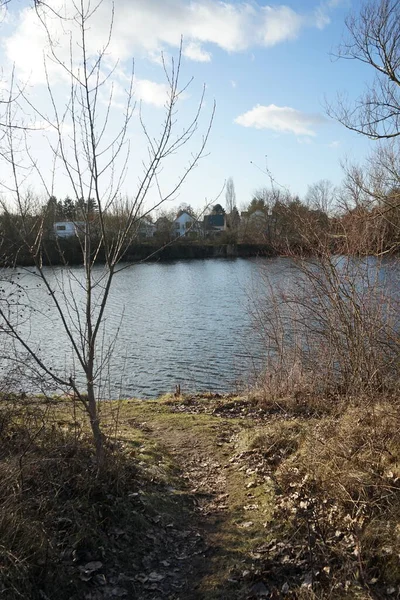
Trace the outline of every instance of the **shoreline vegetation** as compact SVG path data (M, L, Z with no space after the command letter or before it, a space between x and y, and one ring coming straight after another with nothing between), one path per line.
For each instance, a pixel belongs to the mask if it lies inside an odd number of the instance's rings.
M162 246L149 243L135 243L128 248L121 262L131 263L180 260L189 259L225 258L246 258L262 256L267 257L273 257L279 255L270 244L262 243L221 243L213 241L208 243L200 242L178 242ZM46 243L42 250L42 265L47 266L77 266L82 265L84 261L83 250L78 238L70 238L65 240L61 239ZM20 247L16 253L4 248L0 259L0 267L22 267L35 266L35 260L29 250ZM96 264L107 264L100 251Z
M282 198L268 199L270 191L265 189L250 204L244 217L235 225L235 219L218 204L214 209L220 211L207 216L224 219L226 229L212 232L194 227L198 224L190 208L177 213L192 219L186 223L190 227L178 236L173 228L174 220L163 217L157 220L167 219L167 229L153 232L156 225L149 220L139 219L132 224L124 239L124 243L119 249L118 262L129 263L191 259L222 258L289 255L297 258L318 256L322 253L332 255L363 256L392 256L398 254L398 208L376 207L337 210L337 214L333 215L327 210L313 208L298 199ZM61 227L73 226L74 231L63 237L54 232L56 215L50 199L47 205L34 211L23 222L16 214L8 213L4 206L0 219L1 240L0 247L0 267L18 266L83 265L90 259L95 264L109 264L111 248L118 244L120 234L111 216L104 231L99 230L99 217L96 212L88 212L87 220L62 222Z
M106 439L106 462L97 474L87 421L79 403L63 400L2 395L0 405L1 452L0 457L0 595L8 600L23 598L34 600L105 600L109 598L214 600L270 598L279 599L378 599L398 597L400 580L399 557L400 549L400 448L398 442L400 407L397 395L385 395L341 397L299 393L270 398L259 390L244 396L222 396L218 394L167 395L155 401L129 400L103 402L100 408Z

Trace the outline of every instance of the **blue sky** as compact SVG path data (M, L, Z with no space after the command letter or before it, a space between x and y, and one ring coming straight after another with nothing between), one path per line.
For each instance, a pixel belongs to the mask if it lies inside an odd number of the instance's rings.
M269 185L268 177L261 171L267 166L274 179L294 193L304 196L309 185L321 179L328 179L338 185L342 179L341 160L361 162L374 143L349 131L326 116L325 101L334 103L337 92L345 92L354 100L374 75L365 66L353 61L335 60L333 54L345 33L344 20L349 11L358 9L361 2L348 0L300 0L281 3L259 1L216 0L115 0L114 36L109 53L110 61L120 59L116 80L116 89L122 89L129 70L130 58L135 57L135 97L143 101L143 113L152 131L156 132L162 123L165 79L160 61L160 52L176 56L181 35L183 39L182 82L194 76L194 81L179 104L178 129L193 112L203 84L206 84L206 100L200 124L204 131L214 99L217 107L205 158L201 160L176 197L165 208L186 202L197 208L218 197L228 177L233 176L239 206L249 202L255 189ZM43 75L43 58L46 54L46 40L28 3L16 0L9 5L8 14L3 24L1 62L6 75L13 63L18 81L23 82L30 100L50 117L51 108ZM48 149L49 133L38 128L28 142L46 182L54 181L54 194L61 197L71 192L67 179L59 169L54 179L50 173L51 153ZM130 125L129 134L132 140L128 172L121 190L129 196L136 190L140 176L140 162L146 152L136 113ZM110 12L110 0L104 0L102 7L94 16L90 31L91 48L94 52L106 38ZM178 178L187 161L188 152L196 147L192 144L167 163L160 176L164 195ZM50 65L48 70L56 98L62 106L68 86ZM34 172L25 184L42 196L47 195L43 183ZM68 36L60 33L52 20L61 55L68 50L63 45ZM110 122L111 128L116 127L121 111L116 101ZM63 4L71 11L71 1L51 0L51 4L59 8ZM28 115L24 118L39 120L37 115ZM223 191L219 202L225 202Z

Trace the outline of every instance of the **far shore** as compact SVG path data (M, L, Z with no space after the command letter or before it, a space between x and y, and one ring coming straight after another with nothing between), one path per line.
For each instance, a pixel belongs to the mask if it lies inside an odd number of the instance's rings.
M194 259L221 258L235 258L270 257L277 256L277 253L271 245L253 243L223 244L216 241L206 243L192 242L183 243L181 241L163 245L146 242L130 245L121 262L129 262L134 263ZM82 250L76 237L67 240L50 241L46 243L43 252L43 264L57 266L68 264L77 266L83 264ZM10 248L4 250L0 260L1 266L34 266L34 260L27 250ZM98 264L102 262L102 255L98 256Z

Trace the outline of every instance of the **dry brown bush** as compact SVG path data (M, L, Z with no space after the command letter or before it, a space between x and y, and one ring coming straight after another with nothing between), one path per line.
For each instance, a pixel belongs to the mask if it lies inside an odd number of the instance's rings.
M398 357L400 340L398 330L400 310L397 294L398 265L394 260L388 264L376 257L356 258L349 256L332 256L326 248L319 256L312 259L292 257L290 265L286 264L287 274L277 281L270 277L267 265L262 273L263 283L263 293L259 294L253 305L253 322L265 350L265 368L258 382L259 389L264 391L265 398L279 399L286 395L299 394L339 396L397 390L400 379Z

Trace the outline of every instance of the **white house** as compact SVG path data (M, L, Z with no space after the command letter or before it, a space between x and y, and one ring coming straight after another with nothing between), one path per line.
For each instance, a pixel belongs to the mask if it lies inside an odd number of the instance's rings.
M156 226L151 220L148 216L145 216L140 219L138 226L138 234L140 238L152 238L154 235L156 231Z
M185 210L178 211L178 213L173 223L173 232L176 237L180 237L185 236L189 229L193 230L196 224L196 219Z
M64 221L62 222L54 222L54 232L56 237L63 238L71 237L75 236L84 231L85 223L83 222Z

